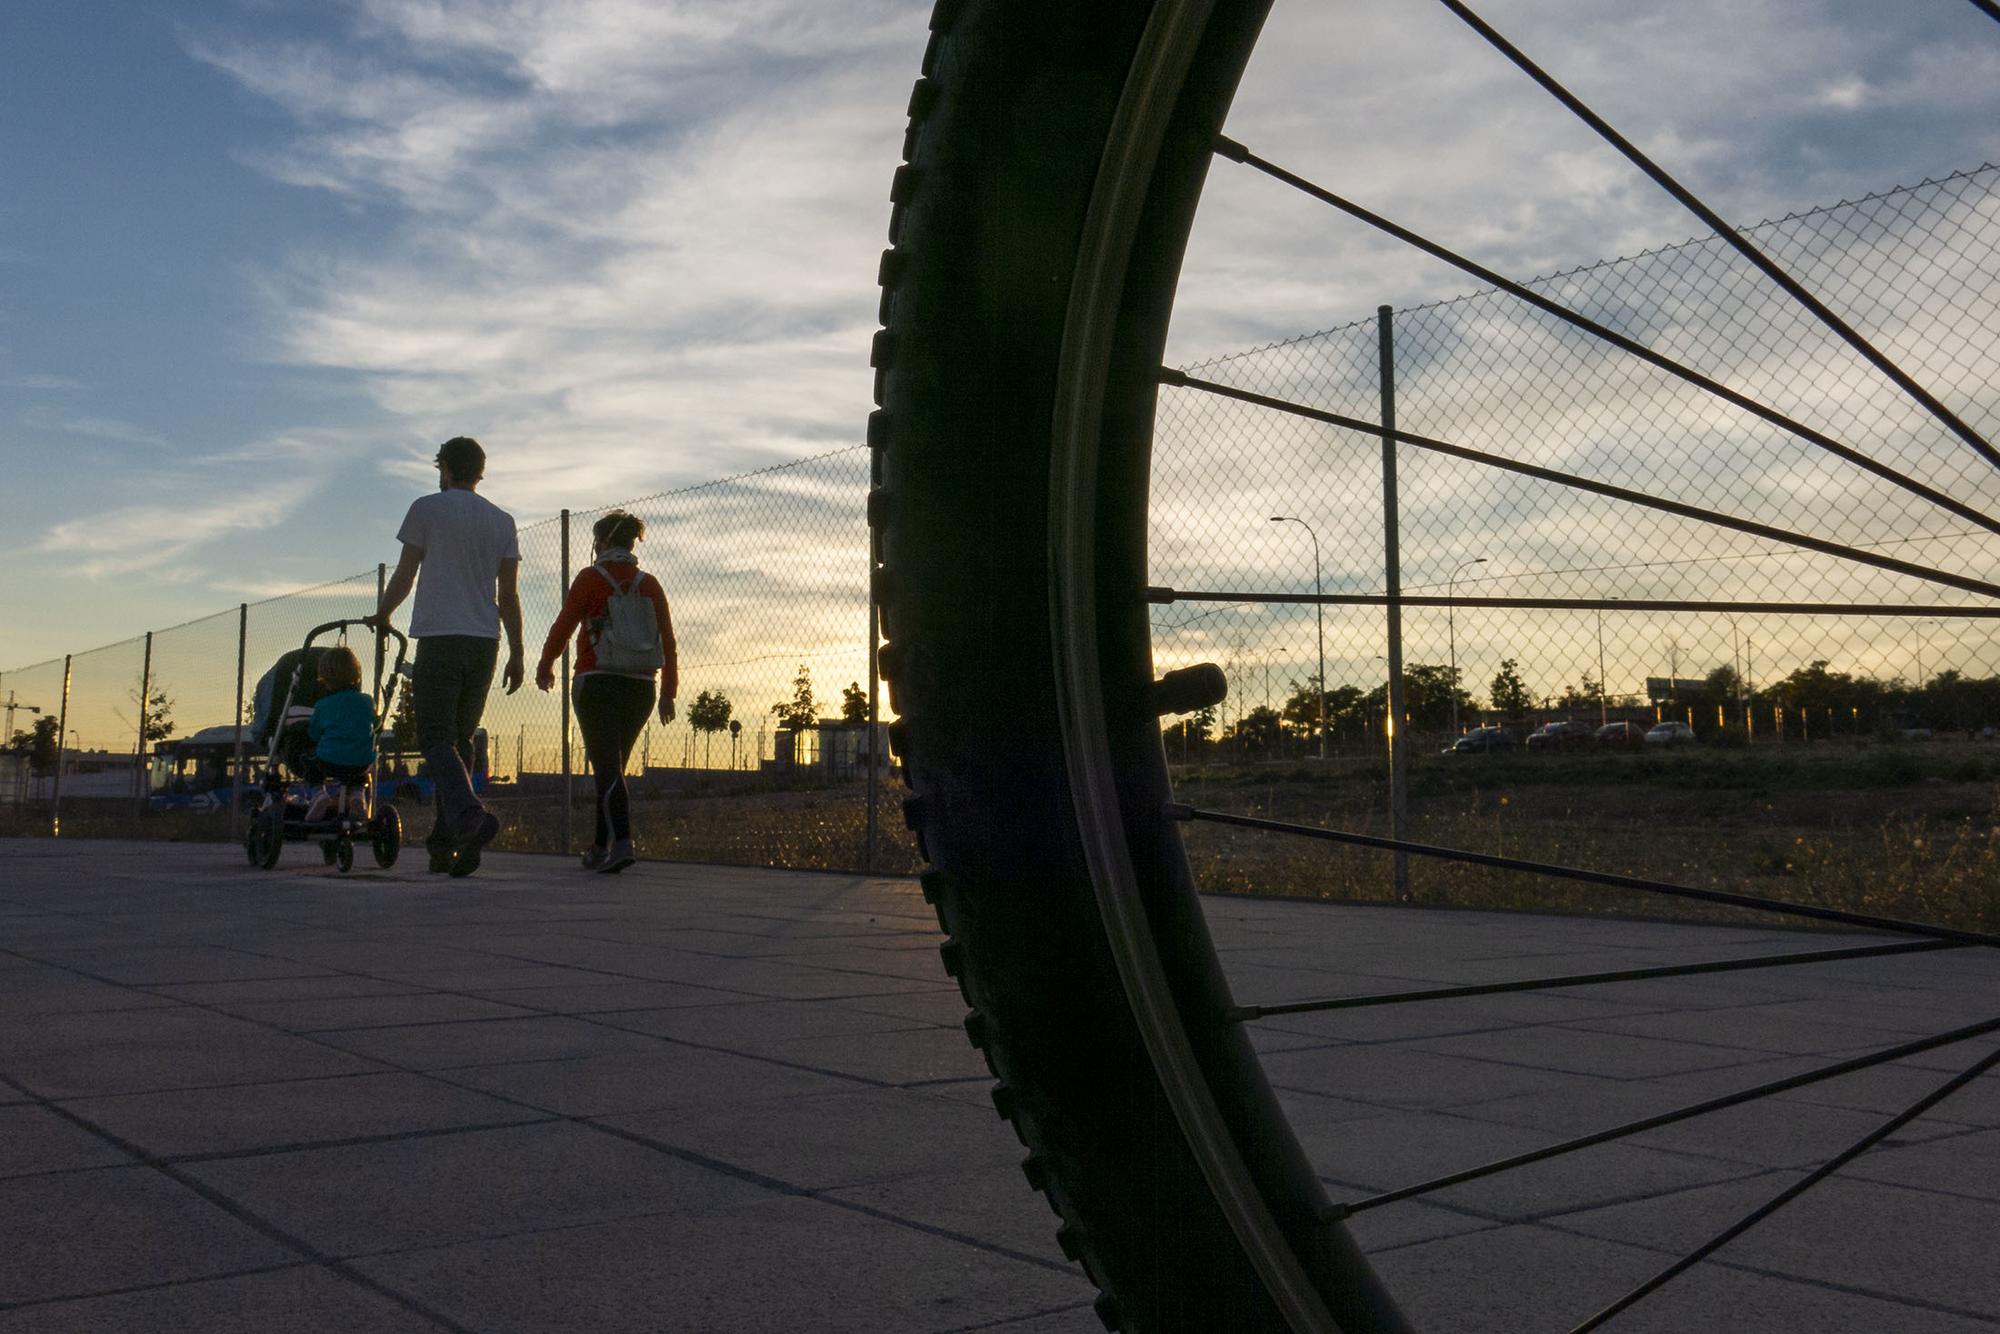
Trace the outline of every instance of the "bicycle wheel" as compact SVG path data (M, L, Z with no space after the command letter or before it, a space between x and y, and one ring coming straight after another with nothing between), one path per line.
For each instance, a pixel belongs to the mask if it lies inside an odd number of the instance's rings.
M878 486L870 505L884 560L878 575L897 745L913 790L905 811L933 868L922 881L950 938L943 952L972 1009L966 1027L999 1080L994 1100L1031 1151L1024 1170L1064 1219L1057 1238L1104 1292L1098 1311L1108 1326L1137 1330L1402 1330L1406 1325L1344 1230L1323 1220L1326 1201L1238 1025L1224 1021L1230 1002L1176 830L1162 815L1169 792L1157 721L1168 685L1154 683L1143 584L1153 398L1176 275L1216 133L1266 7L1140 0L1090 5L974 2L938 5L897 182L876 351Z

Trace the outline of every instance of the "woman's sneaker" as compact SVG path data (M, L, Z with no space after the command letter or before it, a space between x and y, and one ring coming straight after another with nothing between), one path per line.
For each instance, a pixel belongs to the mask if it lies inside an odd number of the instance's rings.
M580 862L583 870L596 872L603 870L609 858L609 851L604 847L594 845L581 855Z
M602 865L597 868L601 873L615 874L635 863L637 860L632 839L616 840L611 846Z

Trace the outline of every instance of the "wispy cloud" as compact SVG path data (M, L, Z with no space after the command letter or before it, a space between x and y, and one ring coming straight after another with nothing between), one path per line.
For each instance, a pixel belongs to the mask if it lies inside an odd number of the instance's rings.
M87 577L140 574L149 580L171 580L182 559L207 544L228 537L271 530L285 522L313 488L307 478L288 478L251 485L233 485L227 494L217 497L213 488L182 485L168 488L171 497L68 520L52 526L40 543L41 553L66 557L69 569Z
M68 377L50 374L27 374L0 379L0 385L11 388L35 391L71 391L87 388L84 382Z

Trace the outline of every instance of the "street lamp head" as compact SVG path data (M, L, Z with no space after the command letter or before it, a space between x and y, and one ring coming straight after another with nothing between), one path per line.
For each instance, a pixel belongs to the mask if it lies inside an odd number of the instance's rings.
M1269 522L1281 522L1286 521L1286 516L1270 516Z

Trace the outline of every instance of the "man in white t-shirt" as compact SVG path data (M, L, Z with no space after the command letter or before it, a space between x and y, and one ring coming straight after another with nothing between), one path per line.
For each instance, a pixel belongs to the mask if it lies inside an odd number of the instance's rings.
M501 679L508 694L520 689L524 667L521 614L517 586L520 555L513 517L476 493L485 465L485 452L474 439L461 436L448 441L437 450L440 490L412 502L398 535L403 553L368 624L387 627L393 612L415 588L409 635L418 643L412 690L418 741L434 785L435 823L426 841L431 870L463 877L478 867L482 848L497 834L500 820L481 803L472 785L473 742L495 671L500 633L504 627L510 651Z

